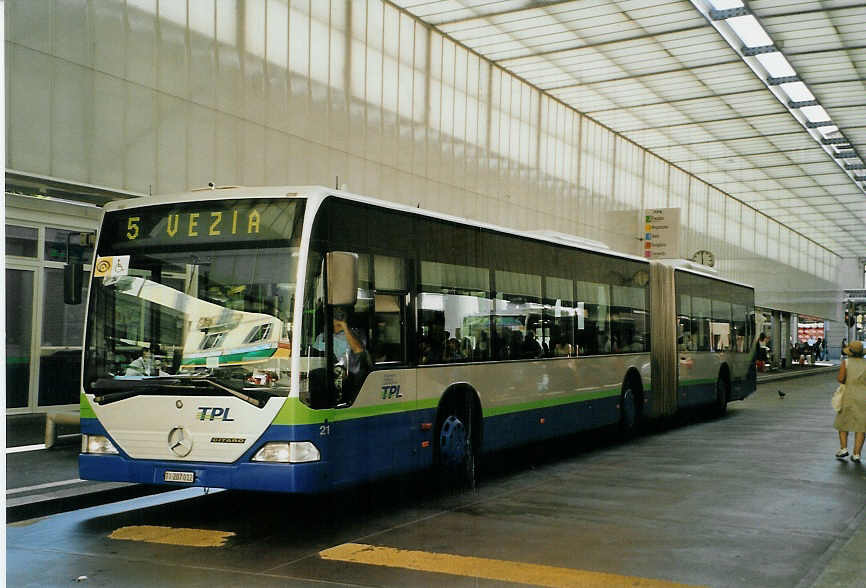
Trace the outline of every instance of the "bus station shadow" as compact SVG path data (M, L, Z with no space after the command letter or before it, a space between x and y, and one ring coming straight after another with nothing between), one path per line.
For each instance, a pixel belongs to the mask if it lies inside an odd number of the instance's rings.
M240 537L271 538L287 545L320 541L326 543L368 533L370 523L375 521L376 525L398 525L406 518L446 510L455 510L484 498L484 486L506 483L536 469L591 455L620 445L640 442L641 438L662 434L675 429L718 419L702 411L688 411L668 420L652 422L633 435L624 436L614 427L589 431L483 455L479 461L478 484L475 490L443 484L431 470L387 478L317 495L294 495L266 492L220 491L175 501L169 501L92 518L82 521L91 531L112 530L121 525L160 525L177 527L234 529ZM729 411L723 419L736 418L737 411ZM220 513L220 517L214 520L214 513Z
M675 416L642 423L638 430L629 434L622 433L617 426L613 426L581 432L566 436L525 445L501 451L484 456L481 471L481 483L506 480L511 477L536 468L548 466L591 455L597 452L634 443L639 443L642 438L665 434L683 428L736 418L740 411L729 408L727 413L720 417L707 408L682 409Z

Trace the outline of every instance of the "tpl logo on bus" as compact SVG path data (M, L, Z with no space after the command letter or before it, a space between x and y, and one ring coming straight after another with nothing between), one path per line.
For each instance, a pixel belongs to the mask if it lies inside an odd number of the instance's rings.
M219 420L224 422L233 421L236 419L229 418L229 408L215 407L196 407L199 412L198 419L202 421L208 420L209 421Z

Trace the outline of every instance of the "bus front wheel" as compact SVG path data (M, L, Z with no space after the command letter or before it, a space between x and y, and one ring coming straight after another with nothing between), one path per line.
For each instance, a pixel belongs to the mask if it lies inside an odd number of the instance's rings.
M471 402L468 398L465 402L450 402L443 407L438 423L436 436L437 450L437 467L440 481L451 487L474 489L476 481L476 450L473 440Z

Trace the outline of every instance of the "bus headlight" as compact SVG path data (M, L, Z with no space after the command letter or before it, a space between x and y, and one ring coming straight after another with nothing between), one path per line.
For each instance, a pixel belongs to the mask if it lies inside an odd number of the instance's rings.
M88 454L118 454L118 451L107 437L100 435L93 435L83 434L82 437L81 453Z
M293 463L302 463L319 461L321 457L319 451L313 443L308 441L301 442L270 442L265 444L255 455L251 461L264 462Z

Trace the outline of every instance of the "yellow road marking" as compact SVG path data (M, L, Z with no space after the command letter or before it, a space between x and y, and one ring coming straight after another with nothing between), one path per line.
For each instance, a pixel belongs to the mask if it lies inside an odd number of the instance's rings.
M143 525L145 526L129 526L120 528L114 531L109 537L113 539L195 547L221 547L236 533L213 530L207 530Z
M684 587L688 585L668 581L517 562L400 549L362 544L348 543L318 553L323 559L454 575L551 587L607 588L620 586L634 588L661 588Z

